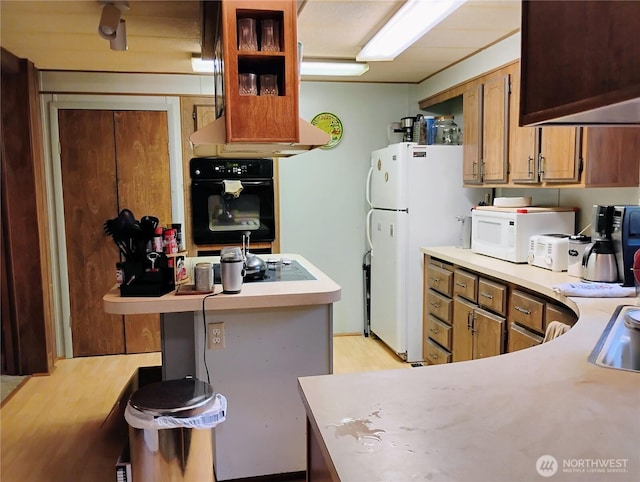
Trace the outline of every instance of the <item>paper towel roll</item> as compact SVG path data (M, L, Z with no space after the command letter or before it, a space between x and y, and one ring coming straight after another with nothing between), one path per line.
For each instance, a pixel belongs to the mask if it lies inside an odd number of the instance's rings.
M238 197L243 189L241 181L237 180L223 180L224 191L223 194L233 195L234 199Z

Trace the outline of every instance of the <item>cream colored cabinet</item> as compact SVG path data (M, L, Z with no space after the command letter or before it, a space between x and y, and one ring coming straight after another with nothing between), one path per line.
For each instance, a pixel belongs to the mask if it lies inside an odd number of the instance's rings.
M465 134L463 146L463 180L465 184L497 184L506 183L508 178L507 162L508 158L509 100L509 74L503 75L490 76L481 84L470 89L463 94L463 110L465 118Z

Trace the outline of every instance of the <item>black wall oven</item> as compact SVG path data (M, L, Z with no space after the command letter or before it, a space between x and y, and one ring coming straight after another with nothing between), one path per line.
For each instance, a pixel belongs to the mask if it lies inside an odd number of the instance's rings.
M241 245L243 235L246 231L251 231L250 242L272 242L275 238L275 223L273 165L272 159L243 159L195 158L190 160L192 225L193 240L196 245L229 244Z

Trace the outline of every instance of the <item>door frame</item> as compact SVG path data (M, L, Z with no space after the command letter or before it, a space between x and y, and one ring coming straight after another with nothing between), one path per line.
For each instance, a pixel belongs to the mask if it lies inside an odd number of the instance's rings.
M58 111L62 109L93 110L167 111L168 142L171 186L172 222L184 224L184 210L181 125L180 116L180 97L163 96L79 95L62 94L46 95L42 94L41 98L44 138L48 140L45 147L45 156L48 162L47 187L50 191L49 200L49 214L53 221L50 226L54 307L55 315L57 357L73 358L69 281L67 265L67 246L65 232L58 117Z

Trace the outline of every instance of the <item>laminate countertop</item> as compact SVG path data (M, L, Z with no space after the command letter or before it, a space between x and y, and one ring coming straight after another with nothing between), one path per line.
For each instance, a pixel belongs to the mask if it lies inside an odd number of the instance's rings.
M352 482L393 481L460 481L477 482L564 480L625 482L640 479L640 373L597 366L586 361L618 305L634 304L634 298L567 298L552 291L553 285L578 279L531 266L512 264L453 247L422 248L423 253L529 288L564 303L579 315L576 325L564 335L536 347L494 357L470 361L397 370L299 378L299 386L310 424L333 479Z
M294 254L269 254L269 258L288 258L296 261L313 276L314 280L261 282L245 282L239 294L223 294L221 285L215 285L215 301L207 302L207 309L224 310L244 310L256 308L264 308L328 304L341 300L341 287L304 257ZM190 295L176 295L175 290L159 297L121 297L118 288L116 286L103 296L103 307L106 313L121 314L167 313L198 311L203 309L204 294ZM193 264L200 261L219 262L219 257L186 258L186 265L189 273Z

